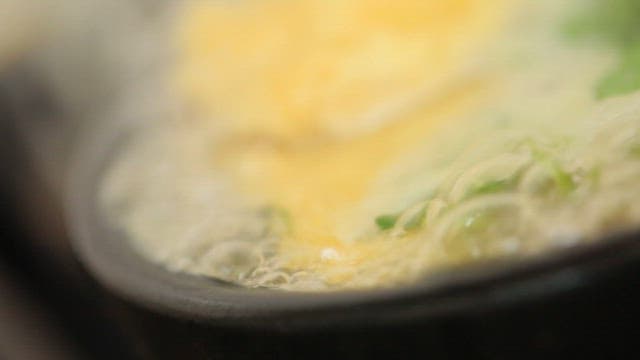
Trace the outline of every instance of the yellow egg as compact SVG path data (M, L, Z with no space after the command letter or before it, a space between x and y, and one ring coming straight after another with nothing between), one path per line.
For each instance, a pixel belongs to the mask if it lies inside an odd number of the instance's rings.
M285 209L292 218L292 230L281 239L279 250L293 268L317 269L331 283L346 281L361 263L390 250L389 244L373 239L367 243L350 241L343 233L357 234L363 230L356 220L357 205L362 202L374 179L383 168L427 139L433 127L456 119L473 110L492 84L492 74L477 71L477 56L502 26L509 4L507 0L308 0L195 1L185 7L178 25L176 82L188 104L202 114L210 127L225 135L225 140L216 150L216 161L212 164L232 176L243 191L262 201Z

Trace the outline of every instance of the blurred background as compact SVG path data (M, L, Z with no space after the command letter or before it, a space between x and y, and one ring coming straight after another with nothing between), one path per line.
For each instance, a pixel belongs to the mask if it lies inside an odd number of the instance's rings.
M124 324L132 321L118 301L96 285L77 262L70 247L62 215L61 195L69 157L80 133L92 130L117 98L123 95L122 83L133 83L150 68L145 63L152 55L148 50L153 44L151 27L161 16L163 1L37 0L0 0L0 175L0 331L0 359L110 359L153 358L133 334L135 326Z

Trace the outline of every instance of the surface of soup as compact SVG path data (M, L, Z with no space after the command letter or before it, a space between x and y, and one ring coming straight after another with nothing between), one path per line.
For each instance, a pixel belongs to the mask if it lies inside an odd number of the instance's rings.
M640 224L640 95L634 94L640 83L640 1L616 0L605 5L598 1L406 0L391 2L364 0L185 1L175 12L175 58L168 70L168 83L182 116L168 116L138 132L107 173L100 197L107 216L127 232L137 251L172 270L220 278L250 287L314 290L395 286L412 282L440 269L497 257L521 257L594 240L606 233Z

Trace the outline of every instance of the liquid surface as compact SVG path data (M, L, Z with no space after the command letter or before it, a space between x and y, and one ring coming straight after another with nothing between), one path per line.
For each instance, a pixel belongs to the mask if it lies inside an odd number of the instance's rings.
M319 290L399 285L412 282L434 270L497 257L519 257L570 246L640 223L640 184L638 99L629 63L634 61L635 33L622 30L613 35L604 32L590 16L601 12L596 1L532 1L474 0L389 2L357 0L335 1L251 0L232 2L186 2L176 13L176 61L169 73L187 118L165 120L139 134L109 172L101 195L107 214L129 233L138 251L174 270L227 279L246 286L306 290ZM632 1L617 0L621 12L627 12Z

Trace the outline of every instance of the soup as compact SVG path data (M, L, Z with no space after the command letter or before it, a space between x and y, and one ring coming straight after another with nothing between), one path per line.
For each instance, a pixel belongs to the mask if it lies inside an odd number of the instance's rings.
M582 243L640 224L640 93L640 30L640 1L618 0L606 6L597 1L506 0L396 1L249 0L182 3L175 11L174 58L167 70L167 83L180 107L179 116L168 116L137 132L107 173L100 196L106 215L129 235L133 246L144 256L174 271L219 278L245 286L307 291L398 286L414 282L440 269L498 258L520 258Z

